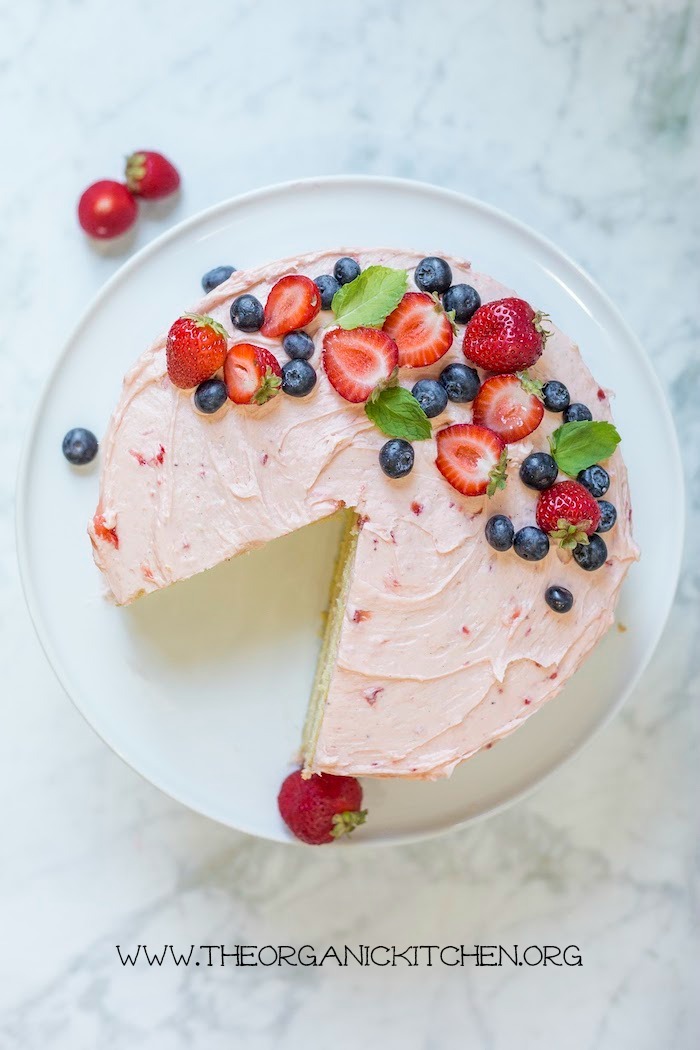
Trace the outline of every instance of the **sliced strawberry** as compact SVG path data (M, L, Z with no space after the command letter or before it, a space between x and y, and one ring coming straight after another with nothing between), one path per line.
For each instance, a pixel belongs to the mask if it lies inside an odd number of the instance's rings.
M262 335L272 339L303 327L312 321L320 311L321 305L320 293L314 281L302 275L290 275L282 278L275 283L268 296L264 311L264 321L260 329Z
M483 426L472 424L456 424L439 431L436 436L437 444L436 465L447 481L458 491L466 496L493 495L497 488L505 487L506 480L505 470L507 462L505 443L496 433Z
M227 353L224 365L224 377L229 399L238 404L263 404L280 392L282 370L277 360L269 350L252 344L240 343L232 346Z
M387 381L398 364L399 356L397 345L385 332L374 328L359 327L351 330L336 328L326 332L323 341L323 363L328 378L332 386L345 400L355 403L366 401L376 387Z
M473 422L487 427L496 433L507 443L518 441L530 434L539 426L544 414L544 405L534 392L538 385L530 380L521 378L515 375L498 375L484 381L473 403Z
M454 335L452 324L439 300L430 295L419 292L409 292L404 295L399 304L387 318L382 329L396 342L399 352L399 365L403 367L420 367L432 364L443 356L451 347Z

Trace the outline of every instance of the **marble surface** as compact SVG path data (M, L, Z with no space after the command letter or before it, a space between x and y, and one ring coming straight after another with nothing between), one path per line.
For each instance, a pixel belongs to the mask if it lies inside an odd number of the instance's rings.
M697 543L690 541L675 610L651 668L622 714L589 748L529 799L497 817L434 842L394 849L294 850L250 839L209 823L168 800L124 766L93 734L62 693L38 646L22 599L13 547L13 483L20 444L45 373L90 297L128 254L177 220L238 191L296 176L347 171L406 175L450 186L502 207L552 237L608 289L642 338L672 401L688 467L690 534L700 526L700 444L697 274L700 251L698 77L699 7L684 0L543 0L469 1L359 0L343 7L315 0L296 5L253 0L200 0L196 7L157 0L1 0L0 5L0 133L5 146L0 203L1 348L0 426L4 466L0 485L0 641L3 675L0 751L0 1046L5 1050L296 1048L302 1045L508 1048L560 1047L569 1050L690 1050L700 1044L697 986L700 627ZM123 968L113 946L171 944L578 944L584 959L580 968ZM185 191L174 205L149 209L131 243L97 252L80 237L72 210L83 185L118 172L121 155L144 144L171 154L184 172ZM660 507L659 546L663 548L663 517L677 510Z

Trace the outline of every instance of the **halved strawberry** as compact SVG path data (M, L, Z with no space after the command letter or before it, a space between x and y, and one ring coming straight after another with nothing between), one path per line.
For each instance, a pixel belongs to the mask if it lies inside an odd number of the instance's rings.
M531 433L539 426L544 414L544 405L535 392L538 386L534 381L515 375L498 375L486 380L481 387L473 403L473 422L487 427L496 433L507 443L518 441Z
M398 364L399 356L397 345L389 335L379 329L359 327L351 330L336 328L326 332L323 341L323 360L325 371L332 386L345 400L355 403L366 401L376 387L387 381Z
M399 365L403 367L420 367L429 365L440 359L451 347L454 334L452 324L441 303L436 297L420 292L408 292L403 297L396 308L386 319L382 329L397 343L399 354Z
M281 369L277 360L269 350L252 344L240 343L232 346L227 353L224 365L224 377L229 399L238 404L263 404L279 393L281 385Z
M505 443L496 433L483 426L472 424L456 424L439 431L436 436L437 446L436 465L447 481L458 491L466 496L475 496L487 493L490 497L499 488L505 487L507 458Z
M260 329L262 335L272 338L276 338L285 334L303 327L312 321L320 311L321 305L320 293L314 281L302 275L288 275L277 281L270 291L264 310L264 321Z

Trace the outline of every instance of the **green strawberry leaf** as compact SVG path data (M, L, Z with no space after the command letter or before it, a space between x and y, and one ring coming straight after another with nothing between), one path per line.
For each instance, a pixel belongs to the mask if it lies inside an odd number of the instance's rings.
M605 421L576 421L564 424L552 433L549 439L551 453L561 471L572 477L576 477L580 471L609 458L621 440L619 433L613 424Z
M365 411L369 419L388 437L403 438L409 441L423 440L432 437L432 428L428 418L415 397L405 388L398 386L390 386L373 393L365 405Z
M380 327L398 304L406 291L408 278L407 272L378 265L374 265L361 272L357 278L340 288L333 298L332 309L338 324L344 329L348 330L360 327Z

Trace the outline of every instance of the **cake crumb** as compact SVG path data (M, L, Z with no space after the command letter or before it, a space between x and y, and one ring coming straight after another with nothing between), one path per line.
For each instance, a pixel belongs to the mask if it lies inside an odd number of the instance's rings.
M624 633L628 630L627 626L622 623L623 622L618 622L617 624L617 628L618 632L623 633Z

